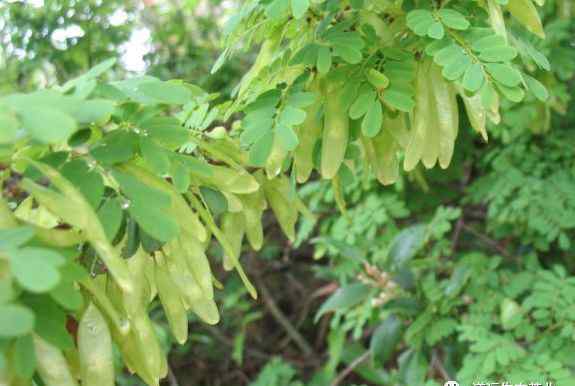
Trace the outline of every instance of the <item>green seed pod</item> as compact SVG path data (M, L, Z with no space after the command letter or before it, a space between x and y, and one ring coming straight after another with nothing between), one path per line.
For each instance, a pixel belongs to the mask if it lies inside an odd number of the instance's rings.
M114 373L112 340L109 328L104 318L96 306L90 302L80 321L78 331L78 346L82 386L113 386L115 378Z
M77 383L74 379L62 352L58 349L38 336L34 336L34 342L37 364L37 370L46 386L77 386Z

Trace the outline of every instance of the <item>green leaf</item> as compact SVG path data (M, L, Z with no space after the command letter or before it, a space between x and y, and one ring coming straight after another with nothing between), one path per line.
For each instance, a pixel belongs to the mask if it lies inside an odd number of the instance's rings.
M464 75L462 84L465 89L471 92L475 92L479 90L483 86L484 78L483 68L480 63L475 63L467 69Z
M448 27L452 29L459 30L465 30L469 28L470 24L468 20L466 19L464 15L452 9L442 8L444 9L439 10L438 14L444 24Z
M457 80L463 76L466 71L472 66L472 60L468 55L464 54L459 56L444 67L442 71L442 75L448 80L453 81Z
M277 20L287 15L289 9L289 5L288 1L284 0L274 0L266 6L266 15L271 19Z
M293 16L297 19L298 19L304 16L307 11L309 7L309 0L290 0L292 12Z
M480 52L487 50L490 50L495 48L508 46L507 45L505 38L499 35L489 35L489 36L481 38L473 42L471 46L473 50Z
M50 250L38 248L27 247L22 249L10 251L10 258L11 269L17 281L22 287L31 292L40 293L49 291L57 286L61 277L57 267L64 263L64 258L56 252Z
M34 327L35 321L34 313L29 308L16 304L4 304L0 306L0 337L5 338L9 338L26 335L31 332Z
M0 250L5 250L15 248L21 246L30 240L31 240L35 233L33 228L28 226L20 226L20 227L4 229L0 229Z
M362 122L362 133L366 136L371 138L377 135L381 129L383 118L383 112L381 102L376 97L372 102L370 107L365 117Z
M501 47L496 47L484 50L480 53L479 57L482 61L489 62L505 62L513 60L517 55L517 51L515 48L507 46L503 46Z
M288 105L281 112L279 116L279 124L282 125L289 126L300 125L305 121L306 113L305 111Z
M335 56L339 56L345 61L350 64L356 64L362 61L362 56L361 51L352 46L342 45L336 45L333 52Z
M97 208L100 202L105 189L103 180L100 174L95 169L91 169L82 159L76 159L64 164L61 170L61 174L75 186L90 204L93 208Z
M445 35L445 31L443 26L444 25L439 22L433 22L429 27L427 31L427 35L432 38L438 40L442 39Z
M114 197L107 199L101 207L97 210L97 215L101 223L107 237L110 242L113 242L121 226L123 217L123 212L120 203L118 199Z
M334 311L340 311L348 309L360 303L366 299L370 292L369 286L361 283L354 283L340 288L323 303L316 314L315 320L316 322L326 313Z
M74 342L71 336L66 329L67 314L51 298L45 295L36 295L34 296L28 296L22 300L24 304L34 310L36 320L34 329L37 334L53 345L63 350L74 348Z
M73 116L79 123L84 124L94 123L96 122L100 123L108 121L113 111L114 111L115 105L113 101L102 99L94 99L85 101L81 104L77 110L75 110Z
M13 142L17 137L18 130L20 126L20 123L17 118L16 115L7 110L0 110L0 144L5 144Z
M361 117L366 114L376 97L376 93L370 86L362 92L351 106L349 112L349 117L352 119L357 119Z
M549 97L549 93L544 85L534 78L525 74L524 78L529 89L537 99L538 99L542 102L546 102Z
M102 142L91 150L91 155L98 161L106 165L111 165L128 161L134 156L138 138L135 134L121 130L117 130L106 136Z
M415 106L415 102L411 96L403 92L392 89L385 90L383 97L383 101L390 106L400 111L407 112L411 112Z
M407 228L401 231L392 241L389 252L389 256L397 267L401 267L415 256L419 250L423 247L426 241L427 233L427 227L421 223Z
M20 111L20 117L23 127L28 131L32 138L41 142L48 144L56 143L65 141L76 129L76 123L72 117L64 112L46 107L39 107L31 106L24 111Z
M400 320L394 315L390 315L387 319L378 326L374 332L370 341L370 349L372 353L372 357L377 361L384 363L388 360L401 340L402 324Z
M426 36L430 27L435 21L431 12L427 10L418 9L408 13L406 18L408 28L409 28L416 34L420 36Z
M20 378L29 379L33 376L36 366L36 358L32 336L31 334L19 337L14 343L13 354L13 365L16 373Z
M153 140L146 137L140 137L140 149L142 156L152 171L161 176L168 174L170 169L170 162L168 154L166 150L159 145Z
M278 136L281 144L285 151L292 151L296 148L299 143L297 135L291 127L286 125L279 125L276 129L276 133Z
M193 95L191 90L182 84L170 82L164 82L155 80L157 81L149 81L138 84L137 90L146 96L155 100L159 103L172 104L184 104L192 100Z
M329 47L321 46L318 51L317 64L317 68L319 72L319 73L324 74L328 73L331 67L332 62L331 53Z
M490 75L492 75L495 80L505 86L509 87L513 87L518 86L521 82L521 74L516 70L509 65L505 64L493 63L486 64L486 68Z
M375 69L369 69L366 75L367 78L370 83L375 87L379 89L384 89L388 87L390 82L388 78L384 74L380 72Z
M274 134L273 131L269 131L257 140L257 142L250 148L249 155L249 159L251 164L255 166L263 166L267 160L271 152L272 147L274 138Z

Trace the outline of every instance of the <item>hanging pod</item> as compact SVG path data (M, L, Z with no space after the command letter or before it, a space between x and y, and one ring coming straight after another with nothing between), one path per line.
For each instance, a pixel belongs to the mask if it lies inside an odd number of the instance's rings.
M330 86L326 93L326 97L324 108L324 124L322 136L321 165L320 170L321 174L324 179L331 179L336 175L345 157L349 136L349 120L347 112L343 104L343 84L336 82L331 82Z
M272 180L265 180L260 177L266 199L270 205L279 223L282 230L291 241L295 241L295 224L298 218L298 210L296 204L296 199L295 194L291 198L289 181L286 176L279 176Z
M187 265L195 280L202 290L203 296L208 299L213 299L213 291L212 272L202 244L193 236L183 234L178 238L181 249L181 252L186 260Z
M262 218L263 212L267 207L267 203L264 196L263 190L259 189L258 191L250 194L240 195L237 197L242 201L243 209L242 214L244 217L246 235L251 246L255 251L260 250L263 244L263 233Z
M296 177L298 183L303 183L307 181L314 167L313 156L315 145L321 136L322 124L321 116L322 112L323 95L318 85L318 81L314 81L309 91L315 92L319 94L312 105L306 111L306 118L302 125L297 128L297 135L299 140L299 144L294 152L294 166Z
M269 179L273 178L281 173L283 165L288 153L284 148L281 142L280 136L275 132L272 144L271 151L267 159L265 164L265 168L266 174Z
M416 104L412 119L413 123L409 141L406 151L404 165L406 171L412 171L420 160L426 168L433 168L439 159L440 166L444 169L448 167L453 155L455 141L457 136L459 120L456 96L453 86L443 78L440 68L427 58L418 65L416 88Z
M129 296L133 288L133 281L126 264L110 243L98 218L91 206L79 191L64 177L55 169L45 164L30 161L32 165L49 178L52 183L61 193L41 186L28 179L23 180L23 187L32 194L38 201L42 205L71 225L79 229L94 248L125 295Z
M222 215L221 222L221 228L224 235L229 242L234 255L229 257L226 252L223 262L225 271L233 269L233 261L239 259L241 252L242 243L245 232L245 223L244 216L240 213L235 213L227 212Z
M60 350L36 335L33 337L37 366L37 370L42 380L46 386L78 386L72 375L66 359Z
M430 61L418 62L417 70L417 74L415 87L416 105L411 117L412 125L410 133L410 138L405 152L404 167L405 171L412 171L421 159L425 148L428 153L437 154L436 144L428 142L426 144L428 126L435 124L431 120L432 116L430 102L431 97L429 93L427 82L427 78L430 65Z
M233 260L232 262L234 267L238 273L247 290L254 299L257 298L257 291L245 273L238 259L233 259L234 253L230 243L222 232L217 226L210 212L196 196L196 194L192 193L188 195L191 203L198 212L205 223L221 245L225 253ZM215 315L211 303L208 303L206 307L202 307L202 311L210 311L211 315ZM213 318L213 323L217 323L219 316L217 320ZM196 192L200 197L199 192ZM259 185L256 180L256 184Z
M91 302L80 319L78 331L78 348L80 364L81 382L82 386L113 386L115 379L112 340L110 331L107 323L97 307Z
M202 184L212 187L218 190L239 194L245 194L254 192L259 189L259 185L253 176L244 170L239 171L228 167L216 165L209 165L210 175L200 174L194 175Z
M370 140L372 144L375 159L372 164L377 178L380 183L384 185L389 185L395 183L399 177L399 162L397 154L399 147L393 136L390 133L388 129L384 126L378 135Z
M479 133L486 142L488 141L488 135L486 130L486 126L487 112L482 102L480 93L476 93L472 95L468 96L465 92L462 87L458 85L457 88L458 93L462 99L466 110L467 116L472 127L477 133Z
M442 75L440 67L432 62L428 79L429 87L434 97L431 104L435 106L435 112L437 123L439 130L439 163L441 168L446 169L449 165L453 156L455 143L458 132L459 122L459 116L455 89L452 84L445 79Z
M188 335L188 322L186 310L178 288L172 280L167 270L164 259L159 253L155 258L156 262L154 268L155 280L159 297L173 335L177 342L181 344L186 342Z

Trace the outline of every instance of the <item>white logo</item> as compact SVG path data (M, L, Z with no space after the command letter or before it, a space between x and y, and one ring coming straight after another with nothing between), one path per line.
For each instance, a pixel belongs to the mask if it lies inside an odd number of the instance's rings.
M444 383L444 386L459 386L459 383L455 381L449 381Z

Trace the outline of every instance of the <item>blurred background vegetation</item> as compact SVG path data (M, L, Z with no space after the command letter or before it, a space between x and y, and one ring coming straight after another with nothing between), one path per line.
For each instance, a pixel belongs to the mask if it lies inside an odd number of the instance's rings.
M575 378L575 193L575 109L570 101L575 89L575 24L571 1L548 0L543 9L548 40L524 39L549 57L553 70L544 80L554 97L546 104L531 100L518 104L505 103L501 124L491 127L489 145L474 136L468 122L462 122L455 159L448 171L416 171L391 188L349 175L340 194L318 178L302 187L300 193L318 217L317 223L301 221L297 241L291 245L269 218L264 249L257 254L246 252L242 257L262 296L258 302L249 299L237 278L218 271L218 277L226 277L225 289L219 293L223 316L220 325L211 328L192 318L190 322L191 339L184 347L173 343L160 311L156 316L156 327L170 356L170 373L165 385L229 386L378 385L436 385L438 381L479 374L494 382L513 373L563 380L558 386L572 385ZM250 65L255 53L246 52L229 61L213 76L209 69L218 57L226 19L237 10L240 0L5 0L0 3L0 93L25 91L66 81L107 58L118 57L118 64L107 76L114 78L147 74L163 79L180 78L227 97ZM143 384L124 371L117 382L123 386ZM337 209L342 194L347 204L343 214Z

